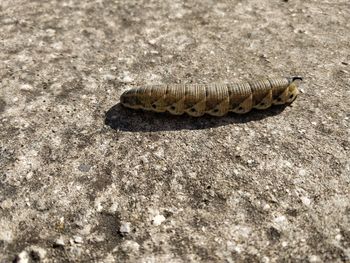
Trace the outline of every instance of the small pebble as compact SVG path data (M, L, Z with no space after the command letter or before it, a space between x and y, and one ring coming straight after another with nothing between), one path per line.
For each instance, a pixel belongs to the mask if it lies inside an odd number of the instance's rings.
M247 161L248 165L252 165L254 162L255 161L250 159L248 160Z
M279 230L284 229L288 224L287 218L283 215L282 215L275 217L274 220L273 220L276 225L276 226L278 229Z
M149 44L154 45L156 44L157 40L156 39L152 39L148 41Z
M83 243L83 241L82 237L78 236L74 236L73 239L75 243Z
M131 223L129 222L121 222L121 225L119 230L122 235L125 235L130 233L131 231Z
M304 169L299 169L298 175L299 174L301 176L305 176L306 174L306 170Z
M46 35L51 37L55 35L56 34L56 30L50 28L44 31L48 34Z
M33 177L33 172L31 171L26 174L26 179L29 180Z
M263 210L267 211L268 210L271 208L269 204L265 204L263 207Z
M152 221L153 225L158 226L162 224L165 220L165 217L162 215L158 215L154 217Z
M103 77L103 79L107 81L113 80L117 77L111 74L105 74Z
M28 84L24 84L20 86L20 90L28 91L33 90L33 86L32 86Z
M320 258L316 255L313 255L309 256L309 262L311 263L315 263L322 262Z
M309 206L311 203L311 199L307 198L309 197L304 196L300 198L302 202L305 206Z
M54 247L64 247L65 243L63 237L61 237L57 239L54 241Z
M102 242L106 240L105 236L101 234L102 235L97 235L92 237L91 240L93 240L95 242Z
M28 263L29 261L29 256L27 252L28 251L23 251L21 252L17 255L15 260L14 261L14 262L19 263Z
M342 235L341 234L337 234L335 237L336 240L339 241L342 239Z

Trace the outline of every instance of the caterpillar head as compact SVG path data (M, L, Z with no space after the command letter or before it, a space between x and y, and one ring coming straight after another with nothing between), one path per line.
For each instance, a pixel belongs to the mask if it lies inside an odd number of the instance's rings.
M286 103L291 103L295 100L299 93L299 91L297 87L297 84L303 79L300 77L294 77L291 79L291 83L288 88L288 94Z
M286 103L292 103L296 98L299 93L297 86L293 83L288 87L288 94L287 98Z
M274 105L290 104L291 103L294 101L299 93L297 86L297 82L298 82L303 79L299 78L301 77L294 77L289 79L289 85L281 91L281 93L276 97L274 97L273 102Z

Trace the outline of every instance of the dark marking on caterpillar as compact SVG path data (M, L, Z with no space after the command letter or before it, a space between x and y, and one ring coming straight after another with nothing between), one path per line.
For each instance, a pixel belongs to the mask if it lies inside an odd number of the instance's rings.
M253 109L266 109L273 105L289 104L293 102L299 93L296 83L302 77L292 77L290 78L267 78L259 80L228 84L181 84L153 85L130 89L122 94L120 100L122 105L129 108L136 109L150 110L157 112L163 112L167 111L172 114L179 115L186 113L192 116L199 117L206 113L215 116L222 116L230 112L241 114L246 113Z

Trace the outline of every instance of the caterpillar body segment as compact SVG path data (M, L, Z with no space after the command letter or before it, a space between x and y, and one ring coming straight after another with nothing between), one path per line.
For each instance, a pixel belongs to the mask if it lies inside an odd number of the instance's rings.
M299 77L293 77L291 78L267 78L259 80L228 84L180 84L154 85L130 89L122 94L120 101L123 106L134 109L140 109L158 112L163 112L167 111L175 115L180 115L186 113L192 116L197 117L204 115L206 113L215 116L222 116L229 112L241 114L247 113L253 108L261 110L269 108L273 105L288 104L294 101L299 92L295 82L302 79Z

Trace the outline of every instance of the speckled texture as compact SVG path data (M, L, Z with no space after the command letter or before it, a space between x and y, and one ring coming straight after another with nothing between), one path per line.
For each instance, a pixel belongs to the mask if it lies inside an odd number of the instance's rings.
M190 1L166 0L94 0L86 1L58 0L6 0L0 2L0 74L1 78L0 101L0 262L95 262L350 262L350 68L350 7L348 1L212 0ZM206 117L199 119L123 109L117 104L121 93L129 88L144 84L230 82L258 76L285 76L301 75L305 80L301 86L303 92L291 107L252 112L245 116L232 114L221 119Z

